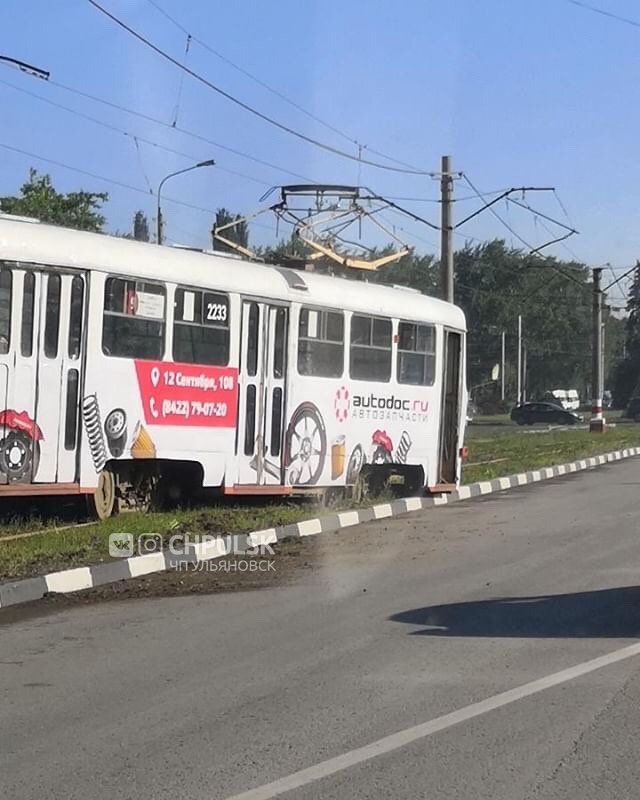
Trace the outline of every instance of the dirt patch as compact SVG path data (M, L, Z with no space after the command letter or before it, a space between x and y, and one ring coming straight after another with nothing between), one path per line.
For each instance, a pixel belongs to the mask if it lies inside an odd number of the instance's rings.
M289 585L300 579L316 565L319 548L317 537L286 539L276 545L274 555L250 556L232 556L200 563L196 569L192 564L184 569L167 571L116 582L70 594L50 594L40 600L5 609L0 614L0 625L48 614L67 608L88 605L100 602L227 592L250 591Z

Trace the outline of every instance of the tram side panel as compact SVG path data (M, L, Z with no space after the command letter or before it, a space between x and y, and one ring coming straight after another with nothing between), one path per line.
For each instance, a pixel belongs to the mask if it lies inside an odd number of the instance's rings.
M394 465L422 467L426 485L438 483L438 443L442 386L436 347L440 346L435 326L395 320L383 317L302 306L296 310L292 328L297 334L290 348L290 367L292 378L289 382L284 446L285 484L296 486L336 486L354 484L364 465Z
M90 295L86 377L80 404L82 421L81 480L83 488L95 488L100 472L108 465L117 468L118 464L149 466L154 462L189 462L201 465L203 486L220 486L233 459L237 413L238 379L238 337L231 334L238 314L237 299L222 293L93 273ZM220 363L199 363L206 360Z

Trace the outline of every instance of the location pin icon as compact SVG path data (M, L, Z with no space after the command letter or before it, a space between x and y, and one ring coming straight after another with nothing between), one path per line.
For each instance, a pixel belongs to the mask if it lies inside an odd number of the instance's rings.
M151 371L151 381L154 388L158 385L160 377L160 371L157 367L153 367Z

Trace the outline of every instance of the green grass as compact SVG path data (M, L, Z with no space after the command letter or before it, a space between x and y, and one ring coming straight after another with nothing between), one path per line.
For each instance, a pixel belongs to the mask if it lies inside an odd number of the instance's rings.
M317 512L317 506L309 502L291 500L291 502L265 503L259 505L229 504L158 513L132 513L119 515L102 522L56 531L54 522L49 522L46 533L7 541L5 536L29 530L42 530L43 526L38 519L20 521L17 529L3 525L0 537L0 580L40 574L55 570L107 560L109 535L118 532L132 533L136 537L145 533L161 533L165 539L172 535L183 532L218 534L242 533L278 525L288 524L314 516Z
M107 560L109 534L120 532L132 533L135 537L145 533L161 533L165 539L174 534L183 532L220 534L239 533L291 523L352 506L345 501L330 510L308 500L292 499L287 501L238 502L159 513L137 514L123 514L102 522L61 530L56 529L66 523L52 518L44 519L28 516L0 522L0 581ZM620 425L600 435L574 429L544 433L504 432L471 440L468 462L463 475L464 483L470 483L566 462L601 453L633 446L640 446L640 425ZM8 536L26 532L45 530L37 535L9 540ZM381 502L388 498L380 497L364 503Z
M551 466L627 447L640 446L640 426L619 426L608 430L603 434L593 434L586 430L573 429L541 433L507 432L491 436L474 438L469 445L468 465L463 470L464 483L471 483L547 466Z
M495 414L491 415L487 414L478 415L474 415L472 424L473 426L492 425L513 425L509 413L503 413L501 414Z

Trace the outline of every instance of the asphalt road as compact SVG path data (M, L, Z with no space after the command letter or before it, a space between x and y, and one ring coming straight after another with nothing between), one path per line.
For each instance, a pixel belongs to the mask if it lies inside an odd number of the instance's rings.
M361 798L488 800L637 799L640 782L639 758L640 648L621 650L640 641L640 548L638 499L640 461L634 460L568 478L323 537L308 542L311 565L294 585L259 591L90 605L43 615L33 614L0 626L0 796L17 800L170 799L191 800L293 798L297 800ZM614 653L608 663L590 661Z

